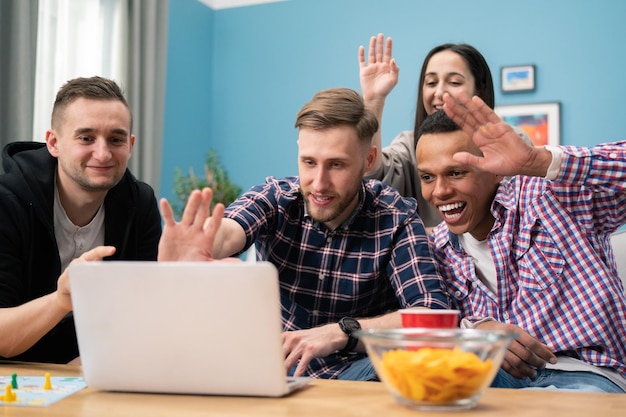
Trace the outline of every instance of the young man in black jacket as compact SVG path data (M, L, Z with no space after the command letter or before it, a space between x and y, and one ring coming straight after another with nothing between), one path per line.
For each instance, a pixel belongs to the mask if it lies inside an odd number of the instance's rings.
M161 221L153 189L133 176L126 167L136 138L132 134L132 113L119 87L114 81L98 77L70 79L59 91L53 107L51 128L46 133L46 142L16 142L6 145L2 155L5 174L0 177L0 335L0 357L14 360L65 363L78 356L67 276L61 274L73 259L99 260L103 258L133 260L156 260L158 243L161 232Z

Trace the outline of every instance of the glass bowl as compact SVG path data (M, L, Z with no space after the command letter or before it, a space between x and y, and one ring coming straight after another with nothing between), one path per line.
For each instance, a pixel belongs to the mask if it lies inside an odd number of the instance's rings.
M404 328L402 329L374 329L355 331L353 335L363 341L370 359L379 377L397 402L415 409L424 410L455 410L471 408L475 406L486 388L490 385L500 366L509 345L516 335L510 332L469 329L444 329Z

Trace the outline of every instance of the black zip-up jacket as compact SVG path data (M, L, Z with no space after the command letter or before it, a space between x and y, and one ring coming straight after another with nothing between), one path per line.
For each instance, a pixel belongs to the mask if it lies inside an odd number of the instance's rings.
M62 271L53 223L54 179L58 160L50 155L44 143L34 142L12 142L4 148L2 155L5 174L0 176L0 308L17 306L55 291L58 279ZM116 246L116 253L109 259L122 260L156 260L158 243L161 233L161 220L153 188L138 180L127 169L120 182L108 192L105 198L105 245ZM72 314L70 313L54 328L29 350L10 359L15 360L60 363L65 363L79 356ZM4 330L0 328L0 338Z

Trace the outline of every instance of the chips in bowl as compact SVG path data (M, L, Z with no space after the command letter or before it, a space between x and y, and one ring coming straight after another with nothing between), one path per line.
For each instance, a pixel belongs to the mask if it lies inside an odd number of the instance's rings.
M483 361L472 352L464 352L457 348L450 349L444 348L422 348L416 351L411 351L399 349L386 351L382 356L382 370L385 374L387 380L404 396L413 400L440 403L452 402L470 396L481 388L492 367L492 359Z

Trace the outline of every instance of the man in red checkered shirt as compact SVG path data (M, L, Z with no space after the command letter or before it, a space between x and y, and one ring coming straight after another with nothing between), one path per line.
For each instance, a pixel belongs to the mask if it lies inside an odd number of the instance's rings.
M553 147L531 147L477 97L471 99L462 93L455 98L446 93L444 109L426 119L419 131L416 154L423 195L442 215L444 221L434 229L430 242L452 298L462 312L462 327L511 330L519 336L510 346L493 386L513 388L556 388L611 392L626 392L626 299L611 249L610 235L626 221L626 142L608 143L589 148L567 146Z

